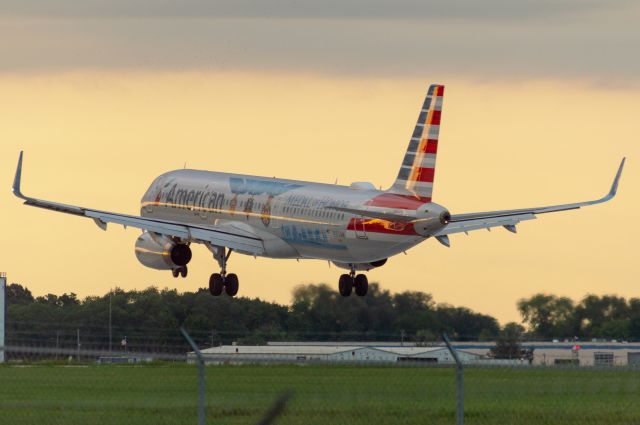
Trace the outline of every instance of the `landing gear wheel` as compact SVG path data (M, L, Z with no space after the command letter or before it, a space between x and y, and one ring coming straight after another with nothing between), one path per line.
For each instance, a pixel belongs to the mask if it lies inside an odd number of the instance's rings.
M339 279L339 292L343 297L347 297L352 294L351 293L353 288L354 280L350 275L346 274L342 274Z
M221 295L224 285L224 281L221 274L217 273L215 273L210 276L209 284L209 288L210 292L213 296L217 296Z
M174 278L178 278L178 277L180 273L179 269L175 268L177 269L172 269L171 271Z
M179 269L179 273L182 278L186 278L188 273L188 269L186 265L184 266L183 266Z
M239 287L239 281L237 275L233 273L229 273L225 278L225 290L226 294L232 297L233 297L237 294Z
M360 296L364 296L367 294L368 288L368 279L366 275L362 274L359 274L355 277L354 282L354 286L356 295Z

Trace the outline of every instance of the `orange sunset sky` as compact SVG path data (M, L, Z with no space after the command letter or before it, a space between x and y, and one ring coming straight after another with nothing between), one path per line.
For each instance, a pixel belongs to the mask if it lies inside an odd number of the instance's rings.
M89 0L79 11L71 2L61 1L58 9L40 10L36 2L8 2L0 11L0 179L5 189L0 192L0 270L8 272L9 280L28 286L35 294L74 292L82 296L102 294L115 286L140 289L153 285L191 291L204 286L217 266L206 247L196 245L188 279L173 280L170 273L143 268L135 259L133 245L139 231L111 225L105 234L90 220L23 206L10 190L19 150L24 150L23 191L29 195L117 212L138 213L140 198L154 177L167 170L186 167L343 184L364 180L386 188L395 178L427 87L432 81L446 85L433 200L457 213L535 206L594 199L607 193L621 157L628 157L617 198L613 202L576 211L546 215L519 225L517 236L501 229L452 236L449 250L432 239L369 273L369 279L392 291L419 290L432 293L436 301L465 306L496 317L502 322L519 319L515 302L538 291L579 298L589 293L638 297L640 174L636 165L640 127L640 60L637 55L639 6L625 2L607 2L607 6L571 1L503 8L505 2L493 0L477 11L471 2L432 3L394 2L394 7L379 3L361 14L358 1L320 5L304 2L292 9L277 1L268 8L257 2L216 2L218 9L194 0L178 10L163 2L154 9L149 2L114 2L109 7ZM273 260L232 255L229 270L240 274L240 295L287 303L297 284L326 282L335 287L340 270L321 261Z

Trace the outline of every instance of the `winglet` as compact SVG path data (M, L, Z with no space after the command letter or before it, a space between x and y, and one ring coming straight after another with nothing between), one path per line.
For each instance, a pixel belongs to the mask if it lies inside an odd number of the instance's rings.
M626 159L626 157L623 157L613 182L610 190L608 194L601 198L593 201L583 202L585 203L576 204L578 207L586 205L592 205L601 203L606 202L612 199L616 195L620 178L623 170Z
M626 157L624 157L621 162L618 170L608 195L611 198L615 196L616 194L619 182L624 166L626 159Z
M21 186L21 176L22 170L23 154L22 150L19 155L19 158L13 184L12 190L14 195L22 199L26 199L26 197L22 194L20 186Z

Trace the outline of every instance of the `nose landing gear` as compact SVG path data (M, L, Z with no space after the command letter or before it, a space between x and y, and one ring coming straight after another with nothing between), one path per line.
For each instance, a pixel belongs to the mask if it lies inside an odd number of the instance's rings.
M225 247L215 247L217 248L214 253L214 257L217 261L221 269L221 273L214 273L210 276L209 283L209 287L210 293L214 296L221 296L223 289L227 295L233 297L238 293L239 287L239 280L237 275L233 273L227 274L226 267L227 261L232 252L231 248L227 251Z
M366 275L362 274L358 274L356 275L354 266L349 274L342 274L339 279L339 292L343 297L347 297L351 295L351 294L354 289L357 296L366 296L368 289L368 279Z
M179 276L183 278L186 278L188 273L188 269L186 265L179 267L171 270L174 278L178 278Z

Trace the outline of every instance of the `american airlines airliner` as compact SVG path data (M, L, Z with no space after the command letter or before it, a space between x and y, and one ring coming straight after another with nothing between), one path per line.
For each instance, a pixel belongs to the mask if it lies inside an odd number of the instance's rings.
M21 192L22 152L20 154L12 192L27 205L90 218L104 231L110 222L143 230L135 243L135 255L143 265L150 268L171 271L174 277L186 277L191 256L190 243L202 243L211 251L221 270L209 277L209 289L212 295L236 295L239 288L238 275L226 271L231 252L271 258L314 259L329 261L349 272L339 276L339 293L345 297L354 292L359 296L367 295L368 279L362 272L383 266L389 258L432 238L446 246L450 246L449 235L500 226L515 234L518 222L534 219L539 214L576 209L610 200L615 196L625 160L621 162L609 193L598 200L543 207L459 214L452 214L444 207L432 201L432 196L444 89L444 85L430 85L395 182L386 190L378 190L369 182L356 182L346 186L206 171L183 169L167 172L154 180L142 198L140 216L103 211L28 197Z

